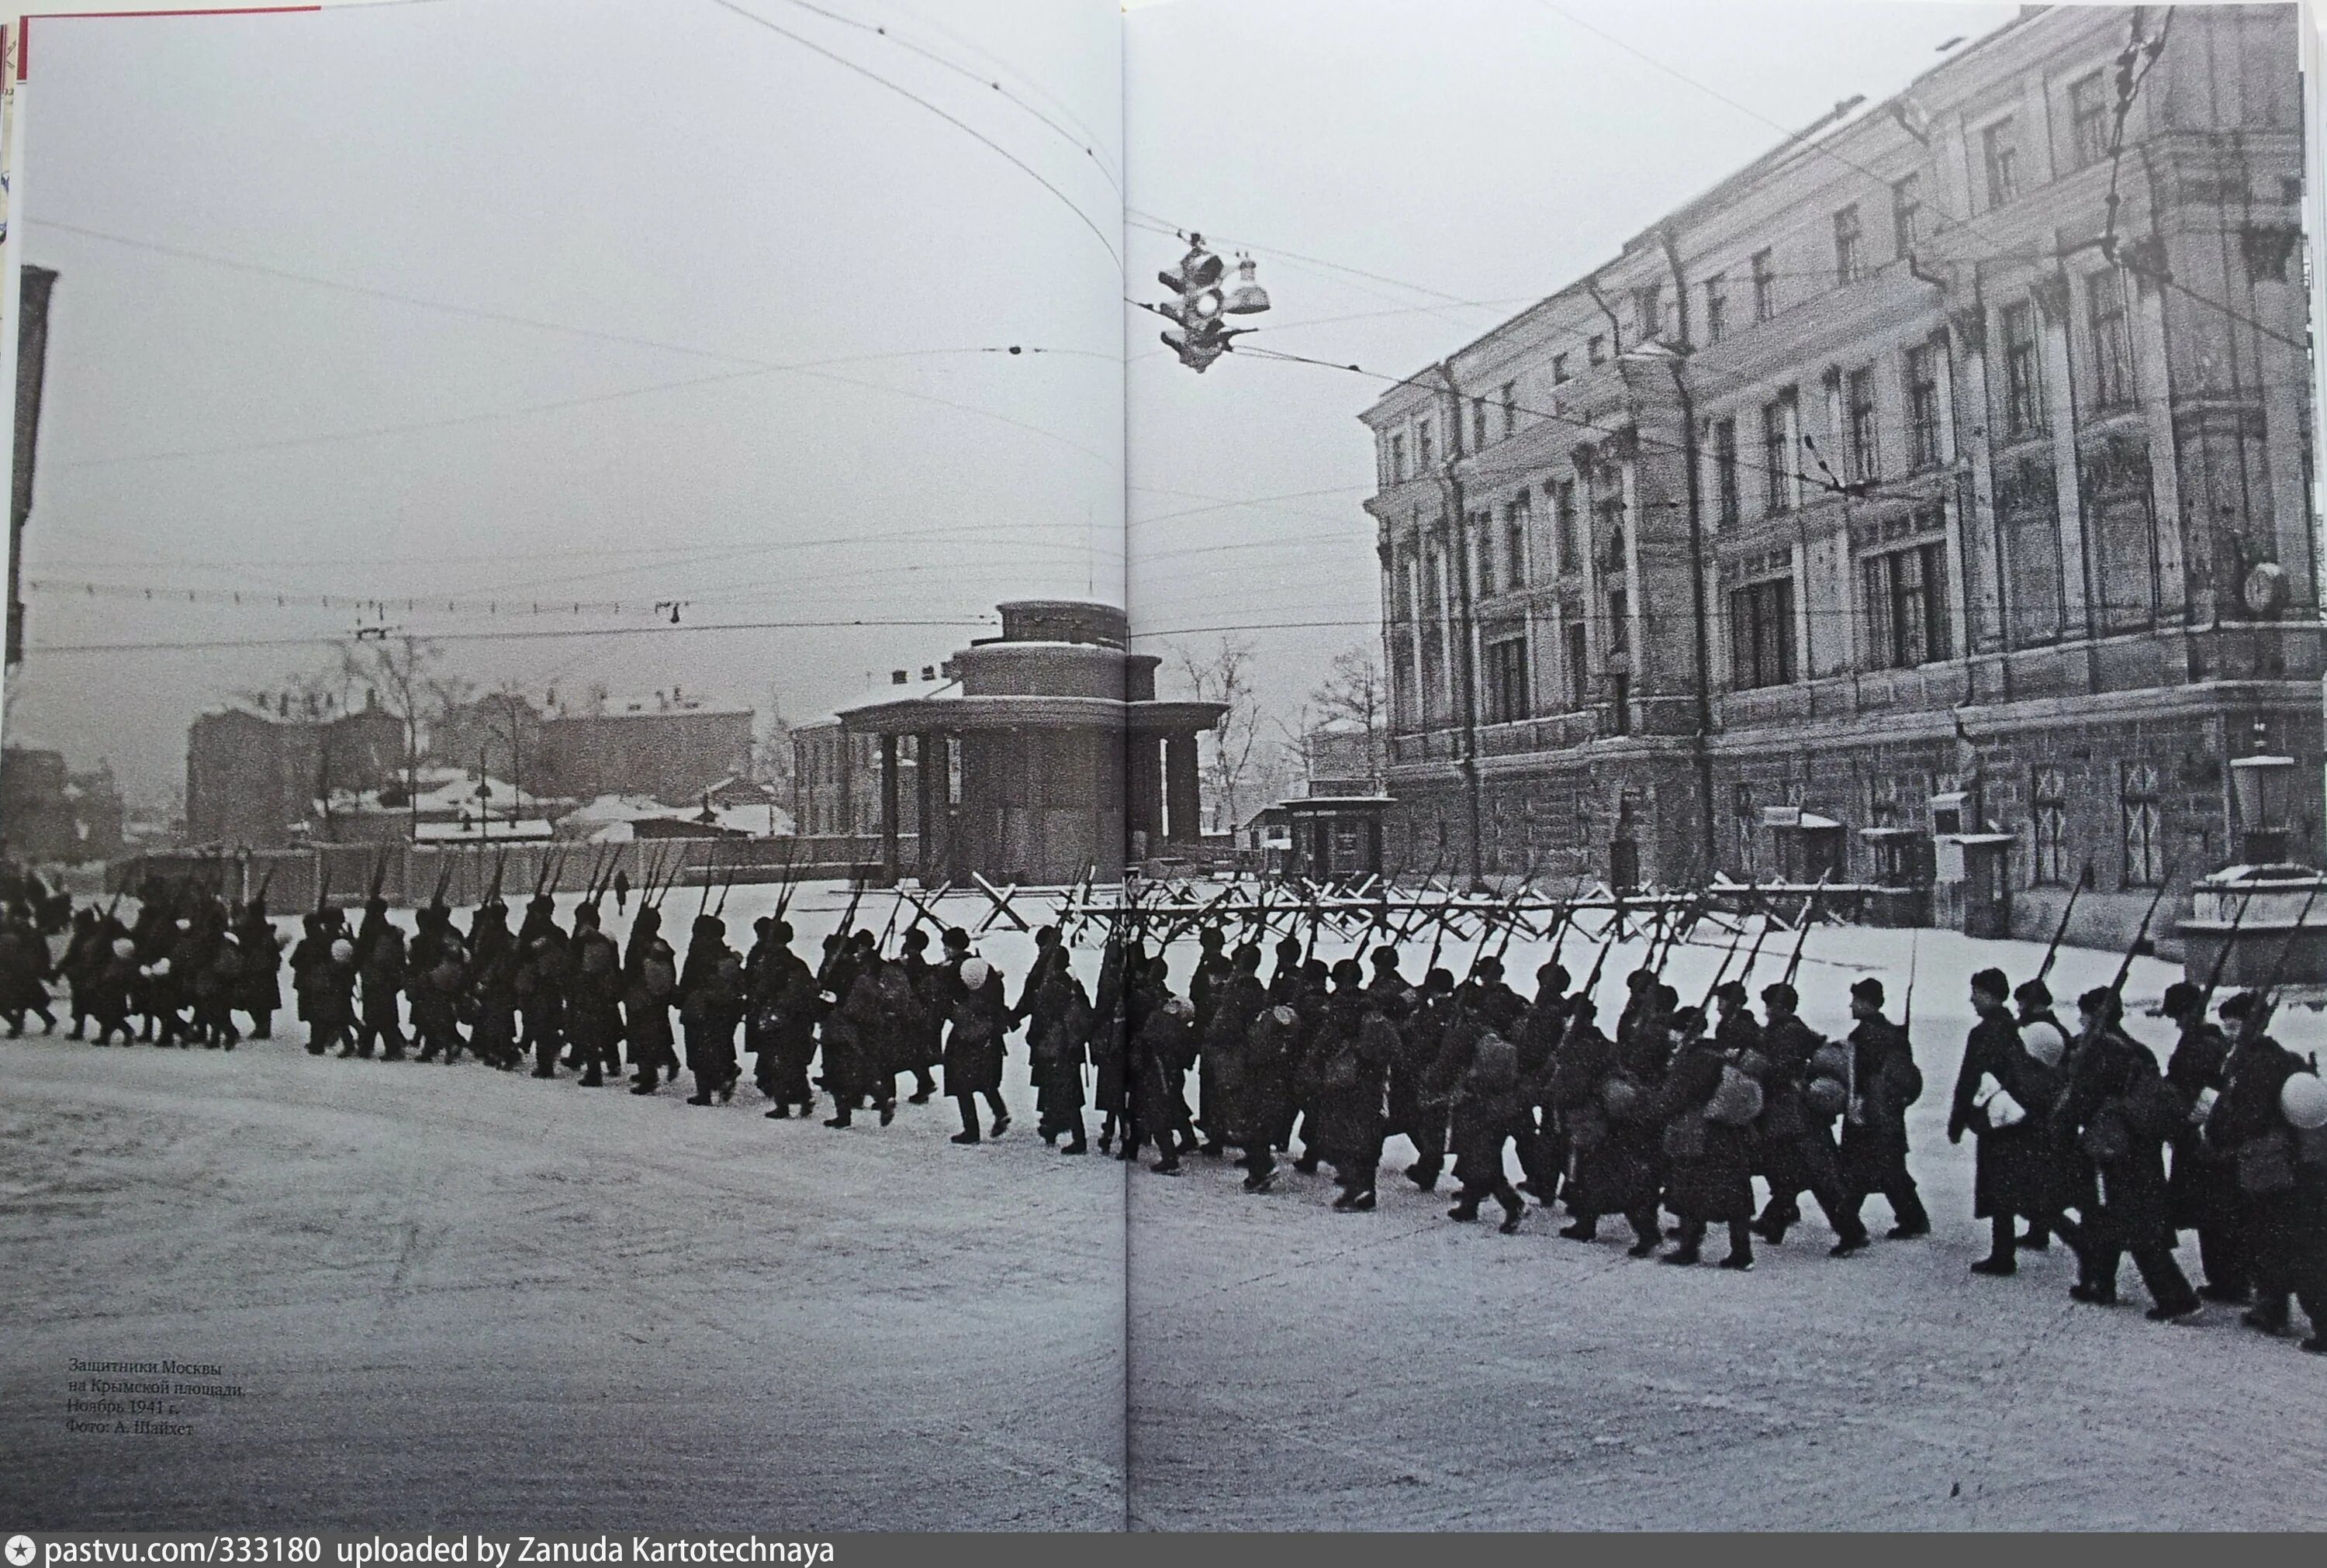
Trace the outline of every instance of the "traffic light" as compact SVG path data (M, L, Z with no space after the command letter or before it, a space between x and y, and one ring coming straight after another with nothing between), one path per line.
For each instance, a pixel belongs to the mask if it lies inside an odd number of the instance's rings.
M1159 281L1177 295L1176 300L1151 308L1176 323L1176 329L1162 332L1161 339L1188 367L1201 373L1229 348L1231 340L1246 330L1227 328L1220 320L1225 313L1255 313L1270 308L1266 294L1254 279L1256 265L1248 256L1239 264L1239 284L1232 295L1220 286L1226 263L1204 246L1201 235L1190 235L1190 248L1175 271L1158 273Z

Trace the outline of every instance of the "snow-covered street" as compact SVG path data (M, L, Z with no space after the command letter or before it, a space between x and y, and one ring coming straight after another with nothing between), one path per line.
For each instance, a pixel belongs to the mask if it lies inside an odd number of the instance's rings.
M1539 1210L1515 1237L1447 1221L1445 1201L1396 1179L1409 1150L1393 1139L1378 1213L1333 1214L1322 1176L1247 1197L1233 1169L1199 1157L1177 1180L1050 1151L1033 1135L1023 1045L1010 1058L1014 1128L997 1143L956 1148L950 1106L905 1106L892 1128L765 1121L749 1085L724 1108L461 1067L313 1059L285 1038L227 1053L27 1040L0 1045L0 1522L29 1527L1068 1527L1163 1526L2314 1526L2327 1523L2327 1362L2245 1330L2220 1306L2187 1326L2147 1323L2130 1267L2118 1309L2071 1304L2072 1262L2057 1247L2005 1282L1971 1277L1970 1150L1944 1142L1945 1100L1968 1018L1962 977L1987 962L2024 976L2039 950L1949 934L1819 929L1800 975L1808 1022L1837 1031L1847 980L1872 969L1901 994L1913 952L1916 1051L1930 1085L1910 1124L1936 1235L1831 1261L1815 1217L1745 1275L1667 1267L1559 1238ZM214 1362L245 1396L200 1402L192 1436L141 1437L68 1430L73 1359ZM2053 978L2064 999L2114 972L2112 955L2066 951ZM823 888L794 912L805 952L846 901ZM1029 940L989 931L979 944L1017 986ZM736 889L726 919L739 946L774 890ZM1719 956L1684 947L1672 978L1693 1001ZM2327 1039L2320 1016L2294 1011L2278 1032L2304 1051ZM2127 991L2137 1008L2175 972L2144 960ZM1542 954L1520 942L1505 957L1523 990ZM2164 1026L2135 1013L2135 1032L2162 1049Z

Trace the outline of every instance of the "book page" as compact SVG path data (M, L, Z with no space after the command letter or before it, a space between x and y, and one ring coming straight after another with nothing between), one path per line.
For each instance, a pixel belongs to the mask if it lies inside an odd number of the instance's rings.
M1062 1005L1032 974L1056 889L1119 873L1122 542L1120 23L1107 5L603 4L388 5L308 14L33 18L14 133L32 170L8 218L46 341L20 419L18 661L6 672L5 1107L0 1109L0 1516L11 1529L1115 1528L1123 1521L1122 1174L1031 1080L1026 1005L1051 1028Z
M1141 312L1129 363L1133 640L1225 710L1199 755L1207 835L1248 877L1174 928L1145 1004L1188 1002L1201 1052L1154 1091L1196 1154L1153 1159L1131 1189L1132 1520L1154 1529L2013 1528L2316 1524L2299 1451L2242 1441L2220 1410L2301 1424L2324 1309L2293 1226L2316 1224L2317 1078L2321 834L2321 663L2302 22L2294 8L1781 4L1176 4L1127 15L1128 211L1136 300L1201 318L1194 345ZM1267 309L1229 310L1248 257ZM1222 258L1219 301L1175 275Z

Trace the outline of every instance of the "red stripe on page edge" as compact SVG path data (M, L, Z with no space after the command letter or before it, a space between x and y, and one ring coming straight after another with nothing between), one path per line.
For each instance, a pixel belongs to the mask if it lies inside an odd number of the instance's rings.
M20 14L17 28L16 81L23 82L28 79L28 23L33 14L51 19L100 18L114 19L151 16L235 15L314 13L324 8L329 0L313 0L306 4L277 5L257 5L227 7L191 7L161 11L43 13Z

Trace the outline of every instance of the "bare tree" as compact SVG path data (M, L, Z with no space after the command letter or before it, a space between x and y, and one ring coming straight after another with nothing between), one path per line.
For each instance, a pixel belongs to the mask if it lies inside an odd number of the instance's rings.
M416 812L417 779L422 727L441 689L443 652L439 645L431 640L406 634L360 637L341 646L341 668L350 682L361 685L399 724L403 732L401 751L407 803Z
M1325 680L1310 695L1322 724L1336 726L1361 737L1366 775L1370 781L1378 784L1385 772L1388 692L1376 650L1370 644L1357 644L1333 658ZM1304 749L1304 757L1313 776L1318 760Z
M771 688L762 720L762 732L754 748L754 766L758 782L769 788L777 798L789 801L792 795L795 757L791 727L782 710L781 695Z
M1258 795L1266 782L1282 773L1283 753L1265 742L1270 722L1258 704L1248 673L1255 649L1248 639L1223 638L1210 654L1201 654L1184 646L1174 649L1177 665L1195 700L1224 704L1226 710L1217 726L1201 738L1201 772L1205 816L1212 832L1233 832L1243 822L1246 803Z

